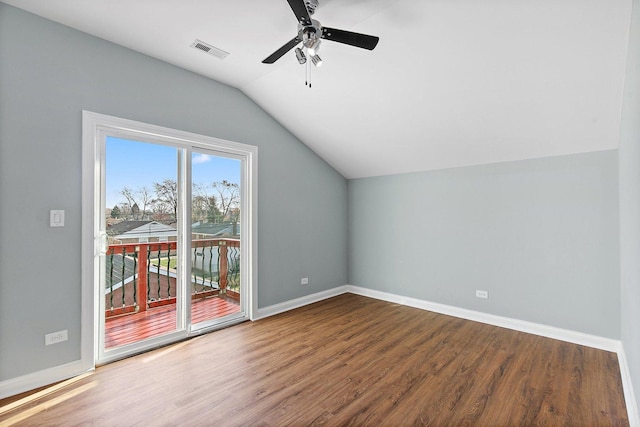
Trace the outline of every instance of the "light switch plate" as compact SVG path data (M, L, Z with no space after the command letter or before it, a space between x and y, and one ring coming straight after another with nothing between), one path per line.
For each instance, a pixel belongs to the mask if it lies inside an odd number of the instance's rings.
M64 226L65 215L65 211L63 210L51 210L50 213L50 227L60 227Z

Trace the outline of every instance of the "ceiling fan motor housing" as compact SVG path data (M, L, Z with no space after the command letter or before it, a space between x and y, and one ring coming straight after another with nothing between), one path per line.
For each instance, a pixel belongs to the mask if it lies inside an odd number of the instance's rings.
M312 25L304 26L299 23L298 26L298 37L303 41L303 45L308 48L313 44L320 40L322 33L322 27L319 21L312 19Z

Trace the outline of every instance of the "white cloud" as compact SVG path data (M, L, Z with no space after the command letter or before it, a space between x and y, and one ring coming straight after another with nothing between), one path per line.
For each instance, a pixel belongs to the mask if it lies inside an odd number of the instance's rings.
M192 163L194 164L198 164L205 163L211 160L211 158L209 155L203 154L196 154L192 159Z

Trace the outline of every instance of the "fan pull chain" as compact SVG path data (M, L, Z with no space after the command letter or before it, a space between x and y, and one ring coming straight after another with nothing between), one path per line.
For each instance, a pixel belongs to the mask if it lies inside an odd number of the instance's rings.
M308 73L308 79L309 83L308 87L310 88L312 87L311 80L311 68L309 62L311 61L307 61Z

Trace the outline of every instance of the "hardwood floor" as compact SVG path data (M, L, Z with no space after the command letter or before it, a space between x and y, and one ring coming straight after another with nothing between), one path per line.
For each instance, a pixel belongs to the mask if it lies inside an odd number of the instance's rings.
M12 410L0 410L0 425L78 425L109 426L200 425L227 426L304 426L308 425L437 426L523 426L527 425L628 426L617 356L612 353L358 296L347 294L259 321L249 322L98 368L93 374Z

